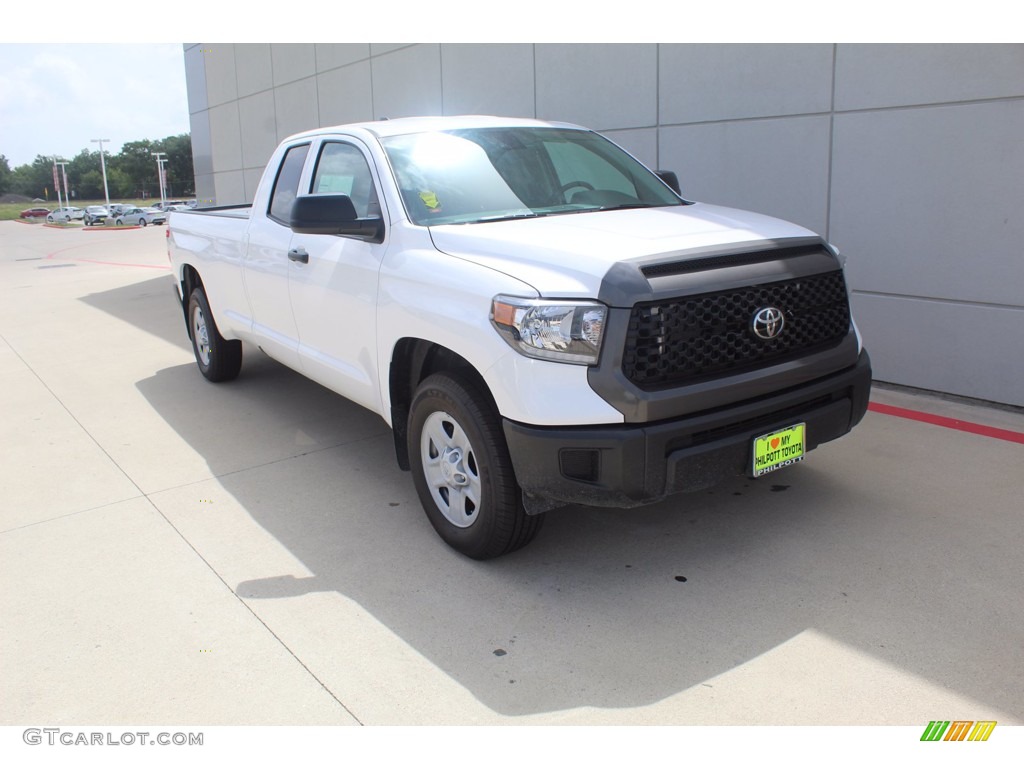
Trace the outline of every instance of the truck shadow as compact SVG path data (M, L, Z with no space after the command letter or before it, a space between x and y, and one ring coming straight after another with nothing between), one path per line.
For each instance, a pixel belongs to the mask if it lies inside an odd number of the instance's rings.
M241 581L234 590L259 614L261 601L334 591L354 601L492 710L510 716L594 707L610 709L650 705L754 660L811 628L858 650L1010 711L1022 702L1001 696L989 670L968 663L935 669L923 659L970 658L993 644L979 616L992 607L949 603L942 594L898 589L898 585L941 584L943 563L932 542L893 522L892 501L840 473L823 471L811 461L759 481L740 478L713 490L630 511L574 507L550 513L538 540L520 552L486 564L470 561L446 548L426 522L408 475L395 467L390 432L378 418L264 357L250 355L240 381L226 387L209 387L191 365L167 369L137 384L150 403L205 460L225 490L314 575L304 578L284 575ZM249 421L255 431L306 430L313 420L322 427L313 450L267 465L237 472L236 439L209 429L214 421L230 435L233 424ZM330 631L314 619L304 632ZM842 450L858 450L851 437ZM199 386L208 396L188 396Z
M84 296L78 299L88 305L111 315L169 343L191 351L189 340L185 332L184 317L176 297L173 277L168 273L160 276L97 293Z
M1020 665L987 662L1013 652L1004 638L1021 628L1002 601L1018 591L1012 568L992 557L1019 535L1019 523L1001 523L983 535L941 526L922 534L920 505L898 480L900 450L873 438L870 420L849 438L815 452L806 463L758 481L740 478L711 490L634 511L573 507L550 513L537 540L520 552L486 563L473 562L446 548L424 518L409 475L396 468L390 432L380 419L248 348L242 376L230 385L210 386L190 364L165 368L135 385L158 414L204 460L222 488L313 575L301 578L286 574L228 582L257 615L268 616L263 603L318 592L338 593L355 603L492 711L512 717L590 707L612 709L648 706L756 661L810 629L886 664L1005 711L1024 713ZM170 289L163 277L84 300L177 346L187 346L176 305L161 298ZM335 633L330 617L305 612L299 626L273 627L298 655ZM232 570L205 551L207 531L192 518L181 530L217 571ZM342 701L347 698L339 671L311 663L311 669ZM933 481L953 488L965 474L938 464ZM345 655L351 641L338 634L335 665L360 665L360 658ZM969 573L969 599L949 599L949 587ZM189 515L185 509L168 509L177 522ZM806 695L797 682L785 696ZM816 724L837 722L824 710ZM384 681L377 696L395 696Z

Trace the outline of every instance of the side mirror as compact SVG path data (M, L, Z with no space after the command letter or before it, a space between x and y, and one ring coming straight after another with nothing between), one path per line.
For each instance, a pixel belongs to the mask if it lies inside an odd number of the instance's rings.
M681 196L681 190L677 175L674 171L658 170L655 174L677 194Z
M378 217L359 219L349 195L337 195L310 195L297 197L293 203L290 219L290 227L293 232L300 234L325 234L349 236L381 243L384 233L383 220Z

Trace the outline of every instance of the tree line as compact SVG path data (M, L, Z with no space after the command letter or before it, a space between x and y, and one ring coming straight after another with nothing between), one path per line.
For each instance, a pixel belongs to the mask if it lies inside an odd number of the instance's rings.
M105 150L107 185L111 199L160 197L157 163L151 152L165 152L165 190L169 197L188 197L194 195L194 175L191 140L188 133L157 140L142 140L125 143L117 155ZM56 202L57 196L53 186L52 157L38 155L33 162L11 168L6 156L0 155L0 195L10 193ZM99 149L83 149L75 158L59 158L64 162L72 204L77 200L104 200L104 190ZM65 193L61 179L61 197Z

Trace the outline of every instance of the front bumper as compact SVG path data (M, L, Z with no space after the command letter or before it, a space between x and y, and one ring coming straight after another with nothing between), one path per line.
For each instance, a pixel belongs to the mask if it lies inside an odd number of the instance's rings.
M862 351L856 365L842 372L772 395L683 417L644 424L631 424L588 427L538 427L504 420L504 430L516 475L525 495L527 511L538 512L566 503L608 507L633 507L652 503L672 494L706 489L730 476L749 474L752 463L752 444L755 437L804 421L807 426L807 450L847 434L866 413L871 383L871 369L868 354Z

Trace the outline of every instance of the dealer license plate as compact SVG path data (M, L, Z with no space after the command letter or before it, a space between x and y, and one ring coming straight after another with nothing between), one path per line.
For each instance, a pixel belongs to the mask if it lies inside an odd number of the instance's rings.
M757 477L803 460L806 451L805 446L805 422L755 438L753 444L753 453L752 476Z

